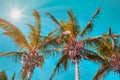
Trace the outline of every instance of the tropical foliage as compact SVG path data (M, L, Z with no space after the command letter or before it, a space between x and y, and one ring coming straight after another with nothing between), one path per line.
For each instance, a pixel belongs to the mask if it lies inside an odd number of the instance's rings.
M93 80L100 80L111 70L117 73L120 73L120 48L119 39L120 35L118 34L114 34L111 32L111 28L109 28L109 30L108 34L103 34L102 36L98 36L89 38L86 39L86 36L91 32L92 32L94 25L93 26L93 21L100 12L102 8L98 8L96 12L93 15L83 30L82 28L84 28L80 26L77 21L75 16L74 16L72 11L70 10L67 11L69 18L67 22L63 20L59 21L50 13L48 12L45 14L49 15L53 22L54 21L57 25L58 26L55 30L48 34L48 36L43 36L41 33L41 22L39 13L37 11L33 11L33 15L35 19L36 23L36 25L34 26L30 24L27 24L30 29L31 33L30 31L28 38L25 37L22 32L18 27L7 21L3 19L0 19L0 28L4 29L5 31L3 34L8 36L12 38L18 47L19 47L24 50L22 50L17 52L5 52L1 54L0 55L0 56L4 56L9 55L16 57L18 59L17 55L18 57L19 55L19 61L22 62L23 66L21 72L21 78L24 80L26 79L29 80L31 79L33 72L36 67L38 67L42 68L43 66L44 60L46 56L46 55L50 55L47 53L56 53L56 51L62 53L56 65L50 78L50 80L52 80L52 79L56 73L57 69L59 73L59 70L62 66L65 70L68 68L68 64L72 59L72 63L75 64L75 74L76 80L79 80L79 68L78 64L81 60L81 58L95 62L99 63L101 64L100 68L96 73L93 78ZM0 79L7 80L8 80L7 76L4 70L1 72L0 73ZM12 80L14 80L15 76L15 73L12 78ZM93 50L94 48L94 52Z
M111 33L111 29L109 27L109 31L108 34L104 35L106 36L102 35L104 36L98 39L97 40L94 44L91 44L91 47L95 49L96 51L97 49L97 53L103 58L103 62L105 63L102 63L100 69L98 70L93 78L93 80L100 80L105 77L105 76L109 71L113 71L117 73L120 73L120 69L119 67L120 63L119 65L120 55L119 57L120 53L119 55L120 51L119 53L120 49L120 45L118 41L120 36L120 35L115 34L117 35Z
M45 47L46 47L47 45L53 42L54 39L53 36L52 36L55 31L51 32L48 36L42 36L41 33L41 25L40 16L38 12L36 11L34 11L33 14L36 21L36 25L34 26L30 24L28 24L29 27L31 31L28 36L29 42L20 30L19 28L18 30L18 27L3 19L0 19L0 28L4 29L6 31L3 34L8 36L12 38L13 38L17 45L18 46L22 49L26 50L27 51L19 52L7 52L0 54L0 56L4 56L9 54L13 56L15 55L17 56L21 56L22 61L20 61L24 64L23 65L21 72L22 75L21 76L23 79L28 78L28 80L30 80L30 79L35 68L35 67L39 67L42 68L44 61L44 57L41 55L43 54L42 51L44 51L45 53L46 49ZM43 49L45 48L45 50Z
M0 80L8 80L8 78L5 71L4 70L0 72ZM15 79L15 75L17 74L14 73L11 80L14 80Z
M63 66L66 71L68 64L68 63L71 58L72 60L72 61L75 65L76 63L76 80L79 80L78 69L78 63L80 59L81 61L80 57L81 58L84 51L87 51L84 53L87 53L86 56L90 51L84 48L84 44L85 42L89 42L94 40L94 38L92 39L88 39L82 40L82 36L83 37L88 34L88 33L92 31L93 27L93 20L99 13L101 9L102 8L98 8L97 10L92 17L88 23L82 31L81 26L77 23L76 19L71 10L68 10L67 12L69 16L69 18L68 22L66 22L62 20L60 21L62 22L57 21L57 20L53 15L48 12L46 14L50 16L53 21L59 26L59 31L57 32L60 32L60 35L58 39L57 40L58 43L63 43L63 53L61 57L56 65L55 69L54 70L50 79L52 79L57 69L59 72L60 67L62 67ZM99 56L96 54L94 54L94 56ZM89 54L92 55L92 54L93 53Z

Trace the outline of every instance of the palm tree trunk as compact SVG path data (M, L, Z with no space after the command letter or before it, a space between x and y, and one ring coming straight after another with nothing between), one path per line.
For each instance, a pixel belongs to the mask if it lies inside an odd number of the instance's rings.
M75 64L75 80L80 80L79 77L79 72L78 61L76 61Z

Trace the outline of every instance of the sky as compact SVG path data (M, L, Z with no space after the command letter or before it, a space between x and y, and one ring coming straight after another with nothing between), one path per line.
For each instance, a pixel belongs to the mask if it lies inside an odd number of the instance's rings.
M0 0L0 17L9 21L18 27L23 33L26 37L27 37L29 30L26 24L28 23L35 24L34 19L32 15L32 11L36 10L40 13L41 17L42 34L45 35L46 35L53 30L54 30L57 25L53 22L52 21L45 13L48 12L52 13L58 20L65 19L63 20L67 20L68 16L66 12L67 10L71 9L76 17L79 24L84 28L87 23L98 7L102 8L102 10L99 15L94 21L94 29L90 36L94 36L101 35L104 33L107 33L108 29L108 27L111 27L112 28L112 32L115 33L120 34L119 28L120 26L120 1L118 0ZM53 56L55 57L50 57L47 59L46 59L42 70L38 68L36 68L32 77L32 80L49 80L51 74L53 69L54 69L56 63L59 58L58 56ZM22 67L22 65L21 63L17 63L12 60L8 57L1 57L0 60L0 71L3 70L5 70L6 71L9 78L9 80L11 80L11 77L15 71L16 74L16 79L14 80L19 80L20 71ZM79 69L80 75L79 75L81 80L91 80L95 73L99 68L99 64L96 64L92 62L84 60L81 60L83 61L79 63ZM19 50L18 46L17 48L13 40L7 36L2 35L2 32L4 32L4 30L0 29L0 53L4 52L15 51L19 51ZM75 66L70 61L68 69L66 71L62 70L58 75L57 73L53 79L54 80L74 80L75 76L74 72L75 68ZM119 80L119 75L111 71L108 75L106 75L104 80ZM11 17L12 10L14 10L15 9L19 9L17 10L21 11L21 16L19 20L15 20L12 18Z

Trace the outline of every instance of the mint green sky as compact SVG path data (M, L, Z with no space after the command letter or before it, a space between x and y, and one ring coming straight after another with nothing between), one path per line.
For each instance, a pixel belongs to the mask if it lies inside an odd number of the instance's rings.
M19 27L20 30L22 30L23 34L27 36L29 31L28 26L27 28L26 24L29 23L35 24L34 19L32 15L32 11L35 10L36 10L40 13L41 17L42 29L42 34L45 35L46 35L53 30L56 26L56 24L52 22L50 18L44 14L48 11L51 12L58 20L63 19L67 20L68 16L66 12L66 10L71 9L74 13L80 25L83 27L85 26L97 8L101 6L102 10L98 17L94 20L94 29L92 34L90 35L93 36L100 35L104 32L107 32L107 30L109 26L112 28L112 32L116 33L120 33L120 4L119 6L120 2L119 0L74 0L0 0L0 18L3 18L8 20ZM55 56L56 57L51 57L45 60L44 66L42 70L41 70L38 68L36 68L33 75L32 80L49 80L51 74L59 57ZM9 80L11 80L11 77L14 72L16 72L16 79L14 80L19 80L20 71L22 67L22 64L13 62L9 57L1 57L0 60L0 71L2 70L6 70L8 77L9 75ZM97 64L87 61L83 60L79 65L80 70L79 71L81 80L91 80L91 79L99 67L99 64ZM13 51L18 51L18 49L12 39L6 36L2 35L3 30L1 28L0 31L0 53L4 52ZM69 64L69 68L65 72L64 70L59 73L59 74L60 75L56 74L53 80L74 80L74 64L73 66L71 61ZM17 8L22 11L22 16L19 21L12 20L9 15L12 8L13 9L16 8ZM112 72L110 72L105 78L104 80L119 80L119 75Z

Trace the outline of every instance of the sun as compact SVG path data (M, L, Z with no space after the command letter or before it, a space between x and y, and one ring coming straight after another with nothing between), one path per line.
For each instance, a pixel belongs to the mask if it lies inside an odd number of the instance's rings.
M10 15L11 19L15 20L19 20L21 17L21 11L18 9L15 9L11 10L11 11Z

